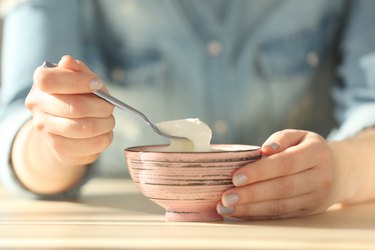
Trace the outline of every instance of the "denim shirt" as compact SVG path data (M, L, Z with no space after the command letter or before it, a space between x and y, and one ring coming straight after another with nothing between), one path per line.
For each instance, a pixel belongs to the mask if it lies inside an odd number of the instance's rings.
M45 60L57 62L63 54L70 54L85 62L104 79L112 94L144 112L155 122L167 120L197 117L208 124L213 131L212 143L243 143L260 145L271 133L286 128L307 129L321 134L331 140L340 140L352 136L375 123L375 1L306 0L286 1L264 0L255 1L169 0L152 1L142 0L63 0L30 0L22 3L5 17L4 33L1 127L1 178L4 184L20 192L30 194L18 182L12 170L10 159L11 146L17 131L30 116L23 103L32 83L33 70ZM168 143L154 133L137 117L125 112L115 110L116 124L114 141L97 163L99 175L127 175L123 154L124 147L145 144ZM79 190L80 185L62 196L74 194Z

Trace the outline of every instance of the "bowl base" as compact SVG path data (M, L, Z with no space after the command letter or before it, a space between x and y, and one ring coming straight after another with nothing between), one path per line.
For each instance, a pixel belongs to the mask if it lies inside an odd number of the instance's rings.
M166 220L169 221L183 221L187 222L212 221L223 220L223 217L216 212L216 210L212 210L208 211L193 212L179 211L166 211L165 216Z

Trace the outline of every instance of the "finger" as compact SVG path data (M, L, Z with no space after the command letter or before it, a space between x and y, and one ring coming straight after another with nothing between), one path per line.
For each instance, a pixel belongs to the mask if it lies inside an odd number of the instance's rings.
M261 148L262 154L266 156L274 154L282 151L292 146L294 146L298 144L304 136L306 136L308 132L307 131L299 130L286 129L286 130L279 131L271 135L264 143Z
M69 94L90 93L99 89L103 87L103 83L100 78L93 74L89 74L84 72L76 72L62 67L48 68L38 67L34 74L34 84L40 89L48 93L55 94Z
M72 70L76 72L82 72L90 74L98 78L99 78L94 72L90 70L88 66L86 64L79 60L77 60L73 57L69 55L64 55L61 59L58 65L64 68ZM109 93L106 87L104 85L102 88L100 88L102 92Z
M61 67L72 70L78 72L84 72L86 73L95 75L95 73L89 69L89 67L81 61L76 59L73 57L69 55L64 55L61 59L58 65Z
M279 153L261 159L257 161L244 166L236 171L233 176L232 180L235 186L242 186L257 182L279 177L297 173L316 166L319 162L322 156L316 157L321 151L322 141L317 137L311 136L313 137L296 146L291 147Z
M91 94L62 95L51 94L47 94L41 91L34 90L33 93L26 98L25 103L26 107L33 112L36 110L56 116L68 118L107 118L111 116L113 112L114 107L107 102Z
M58 159L65 164L77 166L75 165L87 165L92 163L96 161L100 155L101 154L96 154L84 156L71 156L64 158L63 159L61 155L54 154L57 159Z
M64 55L60 60L58 64L59 67L71 70L77 72L84 72L73 56L68 55Z
M54 151L58 155L63 158L75 157L79 157L93 155L98 154L105 150L111 143L113 139L113 132L102 135L91 138L81 139L73 139L64 137L58 135L48 134L47 139L49 145Z
M37 112L37 114L34 114L33 125L39 130L48 133L63 136L67 138L79 139L90 138L105 134L106 134L112 131L115 125L115 120L113 115L107 118L82 118L78 119L58 117L45 113L41 112Z
M218 204L217 209L218 213L222 215L245 219L269 218L273 219L282 218L288 214L294 213L298 211L311 211L316 205L316 197L312 194L306 194L301 196L286 199L274 200L268 201L243 205L232 207L226 207L221 203Z
M238 219L247 220L251 220L253 221L258 220L277 220L291 218L295 218L304 217L306 216L318 214L323 212L324 211L317 212L310 209L301 209L290 213L286 213L281 215L276 215L256 216L231 216Z
M320 182L318 181L320 172L313 169L310 169L296 174L264 181L249 185L230 189L224 192L222 198L222 203L227 207L259 202L269 200L281 199L298 196L305 194L310 193L319 188Z

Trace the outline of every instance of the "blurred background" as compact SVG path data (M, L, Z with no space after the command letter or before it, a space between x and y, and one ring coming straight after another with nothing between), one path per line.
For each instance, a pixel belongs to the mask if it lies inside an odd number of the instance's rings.
M2 42L3 18L6 12L11 8L15 6L24 0L0 0L0 59L2 58L1 55ZM0 104L1 106L1 61L3 60L0 60Z
M2 47L2 31L3 27L2 22L3 24L3 19L1 15L0 22L0 48ZM1 61L3 60L0 60L0 106L1 104ZM2 55L1 56L1 52L2 50L0 49L0 59ZM0 11L1 13L1 9Z
M0 19L0 59L2 58L1 52L2 50L1 51L2 45L2 36L3 24L2 26L3 22L3 19L5 7L3 5L3 0L0 0L0 14L1 12ZM1 106L1 61L3 60L0 60L0 104Z

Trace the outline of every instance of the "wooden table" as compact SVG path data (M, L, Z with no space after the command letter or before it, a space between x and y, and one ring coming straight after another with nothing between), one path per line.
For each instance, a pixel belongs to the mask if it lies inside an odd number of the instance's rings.
M0 188L0 249L341 249L375 249L375 203L363 204L339 210L334 210L321 215L304 218L270 221L251 221L243 222L232 220L206 223L194 222L165 222L163 209L146 199L128 179L93 179L85 188L81 200L74 202L29 200L15 197L4 190Z

